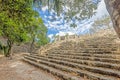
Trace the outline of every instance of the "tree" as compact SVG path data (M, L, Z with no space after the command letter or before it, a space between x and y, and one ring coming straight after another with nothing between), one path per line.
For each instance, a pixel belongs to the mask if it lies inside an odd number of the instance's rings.
M29 32L31 42L30 51L31 54L34 47L35 42L39 45L44 45L48 43L49 41L48 37L47 36L47 29L43 23L42 19L38 17L39 18L33 18L33 20L31 24L31 27L29 29L30 34Z
M67 8L69 5L70 10L65 13L66 16L66 14L69 15L64 18L67 19L69 18L70 20L71 18L72 17L78 13L79 10L80 12L79 11L80 15L81 16L77 17L76 18L81 20L82 18L82 20L88 18L92 15L94 14L94 10L96 9L96 5L94 4L91 4L92 0L74 0L76 1L72 0L45 0L47 1L43 0L45 1L39 0L34 0L34 3L38 3L36 4L40 5L39 7L41 8L41 5L46 4L48 4L49 8L53 8L58 12L56 13L60 13L60 11L63 11L62 7L64 6L62 5L67 5ZM120 24L120 7L119 9L120 4L120 0L104 0L106 5L106 7L111 17L113 24L113 26L115 30L119 37L120 39L120 26L119 28ZM95 4L96 2L97 3L101 0L96 0ZM77 6L78 8L78 9L76 8ZM53 4L50 4L51 3Z
M71 26L69 27L73 27L74 28L78 26L74 23L73 23L69 25Z
M94 26L98 27L97 26L99 27L106 26L106 28L110 28L110 26L111 20L109 16L105 16L101 19L96 19L98 20L94 21L93 27Z
M111 29L110 25L111 21L110 16L103 16L105 17L95 20L94 23L92 25L91 29L90 27L90 32L93 33L94 33L102 29Z
M81 20L88 18L92 15L94 14L94 10L96 9L96 4L91 4L92 2L92 0L43 0L45 1L41 0L34 0L34 3L38 3L36 4L40 5L39 7L41 8L41 5L48 4L49 8L50 10L50 8L54 8L57 12L57 13L61 13L59 12L64 10L63 9L62 7L65 5L70 8L70 10L66 12L65 13L66 17L64 18L67 19L69 18L70 19L79 12L80 13L79 17L74 17L77 19L81 19L79 20L83 19ZM119 28L120 24L120 7L119 9L120 4L120 0L104 0L106 5L106 7L111 17L113 24L113 26L115 30L119 37L120 39L120 26ZM97 3L101 0L95 0L98 1L94 3ZM53 4L50 4L51 3ZM76 8L77 7L79 8Z
M22 42L27 40L29 36L27 35L28 33L28 28L30 28L30 23L32 22L32 18L34 17L36 13L32 8L33 0L0 0L0 25L1 23L0 28L0 35L5 38L7 39L7 46L8 48L6 53L5 56L10 56L11 50L12 45L17 42L18 44L18 42Z
M119 8L120 4L120 0L104 0L106 5L106 7L111 17L112 23L113 21L113 26L115 30L118 35L119 39L120 37L120 6Z
M58 14L62 14L61 13L65 15L64 19L69 20L73 19L74 18L80 20L87 19L91 17L92 17L92 16L95 12L96 7L97 9L97 5L98 1L100 0L97 0L97 2L93 2L92 0L34 0L35 6L36 6L41 9L41 7L48 6L49 7L49 11L53 9L57 12L58 16L60 15ZM67 10L64 9L67 8Z

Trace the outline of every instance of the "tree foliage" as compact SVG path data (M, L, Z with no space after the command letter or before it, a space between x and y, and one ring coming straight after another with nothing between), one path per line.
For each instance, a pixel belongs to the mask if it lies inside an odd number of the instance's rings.
M91 29L89 30L93 33L98 31L102 29L111 29L110 22L111 24L111 21L110 16L105 16L101 19L98 19L94 21L94 24L93 22Z
M98 0L95 2L94 2L91 0L34 0L35 6L37 6L39 8L46 6L50 7L49 8L49 10L50 10L54 9L57 13L58 15L62 13L63 14L65 15L65 19L72 19L74 17L76 19L81 20L89 18L95 13L95 9L97 8L97 4L99 0ZM67 11L64 9L67 8Z
M32 21L30 26L31 26L28 31L29 31L29 33L30 37L29 37L31 41L31 50L30 48L31 52L30 50L31 53L34 47L35 42L37 45L37 46L40 45L44 45L48 43L49 41L49 39L47 37L47 29L43 23L42 19L38 17L39 18L35 18L31 19L34 21Z
M30 30L30 28L33 33L31 34L34 35L34 31L35 33L39 26L38 22L40 21L36 18L38 17L38 13L37 12L33 10L33 0L0 0L0 25L1 23L0 28L0 35L5 38L7 39L7 45L8 49L6 57L7 56L11 55L10 54L11 48L14 43L17 42L17 43L20 42L29 41L27 40L31 38L29 38ZM45 26L40 26L43 27L39 29L43 30L41 29ZM43 24L42 20L40 23ZM46 31L45 32L46 34Z

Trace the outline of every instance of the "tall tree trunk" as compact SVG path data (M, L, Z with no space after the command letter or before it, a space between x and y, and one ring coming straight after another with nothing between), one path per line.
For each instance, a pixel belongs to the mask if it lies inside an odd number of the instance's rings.
M33 37L33 39L30 46L30 53L31 55L34 48L34 45L35 39Z
M9 48L5 50L7 50L5 54L7 54L4 56L12 58L11 51L11 50L13 43L12 41L8 39L6 48Z
M119 38L120 38L120 0L104 0L106 5L106 7L111 17L112 23L113 21L113 26Z

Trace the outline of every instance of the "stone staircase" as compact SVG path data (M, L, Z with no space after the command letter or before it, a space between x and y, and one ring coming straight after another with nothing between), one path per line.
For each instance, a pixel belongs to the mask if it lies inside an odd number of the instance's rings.
M120 80L120 44L116 44L114 41L115 38L113 38L109 39L104 37L101 38L97 37L99 38L92 39L88 39L81 41L77 42L67 41L63 42L59 47L48 50L48 53L45 55L33 54L35 55L26 55L23 59L24 61L29 63L54 75L60 78L60 80Z

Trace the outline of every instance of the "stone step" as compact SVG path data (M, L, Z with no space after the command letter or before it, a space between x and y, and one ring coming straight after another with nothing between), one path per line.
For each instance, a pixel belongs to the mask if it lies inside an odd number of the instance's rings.
M73 42L72 44L76 44L81 45L81 44L84 45L100 45L107 46L105 45L110 46L111 45L116 46L120 46L120 44L116 43L110 43L112 42L106 43L99 41L100 42L94 41L89 42L85 41L87 42ZM66 42L60 45L62 45L71 44L71 42L66 43Z
M65 61L72 62L76 63L81 64L92 66L98 67L109 68L111 69L120 70L120 64L112 63L103 62L99 61L95 61L85 60L79 60L81 59L77 60L79 59L74 59L61 57L45 56L38 56L34 55L32 56L39 57L44 57L52 59Z
M107 53L103 54L98 54L86 53L53 53L49 54L46 55L50 55L54 55L52 54L57 55L63 55L72 56L76 57L77 55L77 57L82 56L94 57L103 58L109 58L116 59L120 59L120 55L112 54L105 54Z
M85 49L81 48L83 49L79 49L79 51L84 50L88 50L86 51L90 50L89 51L95 50L93 51L107 51L105 52L113 51L117 51L117 48L83 48Z
M79 48L79 51L84 50L89 51L87 50L91 51L93 50L96 51L116 51L118 49L116 48L91 48L87 47L89 48Z
M64 53L62 54L66 53L70 53L68 54L73 53L86 53L99 54L114 54L117 55L115 54L120 55L120 52L118 51L94 51L90 50L92 51L89 51L85 50L87 51L77 50L49 50L50 53Z
M87 45L89 44L85 45L87 47L100 48L119 48L119 46L117 45L107 45L103 44L105 45L95 44ZM82 47L82 46L81 45L81 47Z
M114 42L105 42L105 44L103 40L102 39L103 42L101 42L101 40L96 40L98 41L84 41L87 43L91 43L89 44L93 43L91 44L96 43L98 43L99 45L99 41L101 44L108 45L120 45ZM79 43L81 43L80 41Z
M70 74L71 73L66 73L60 70L47 66L43 64L39 64L39 62L36 62L34 59L34 61L27 59L24 58L23 60L26 62L28 62L28 63L33 65L41 69L43 69L43 70L48 72L49 73L53 74L53 75L58 77L62 80L83 80L83 79Z
M116 80L119 78L111 77L106 75L102 75L97 73L94 73L84 70L77 69L63 65L54 63L52 62L41 60L40 59L38 60L39 59L28 57L30 58L26 57L31 60L35 60L35 61L40 63L41 64L45 64L47 66L55 68L60 70L65 71L69 73L75 74L79 76L83 76L81 77L86 76L90 78L88 79L95 80Z
M85 49L77 48L79 49L73 48L72 49L68 50L70 49L60 49L48 50L54 52L60 52L58 51L63 52L71 52L82 53L80 52L89 53L87 52L92 53L107 53L111 54L112 53L116 54L120 54L120 50L119 49L113 50L107 50L103 49L105 50L99 49Z
M52 63L65 65L69 67L78 68L79 69L86 70L92 72L101 74L106 75L112 76L115 77L113 76L120 78L120 71L116 70L108 69L109 68L95 67L82 64L79 64L71 62L59 60L53 59L42 57L30 56L30 57L38 59L45 61L52 62Z
M91 48L95 49L95 48L99 49L103 50L101 49L106 50L113 50L113 51L117 49L120 49L119 47L115 47L111 46L113 47L105 46L71 46L73 47L69 46L70 47L64 46L65 47L62 46L60 47L58 47L58 51L59 50L67 50L65 49L71 50L72 48L72 50L76 49L76 50L84 48L86 49L89 48L93 49ZM103 49L104 48L106 49ZM56 48L56 49L57 49L57 48Z
M66 50L68 49L64 49L60 50L62 49L58 50L50 50L54 52L60 52L58 51L63 52L71 52L69 51L74 52L76 51L77 52L81 52L81 51L85 52L85 51L98 52L104 52L101 50L102 51L94 50L82 49L81 48L78 50L74 49ZM108 52L113 52L111 51L105 51Z
M88 49L90 50L84 49L76 49L78 50L74 49L76 53L77 52L82 53L80 52L89 53L109 53L109 54L114 52L115 53L114 49L113 51L111 50L102 50L98 49L94 50L96 49L90 49L92 50ZM116 51L117 51L117 50L116 49Z
M93 50L88 51L90 50L77 50L74 52L81 53L99 53L100 54L105 53L109 53L109 54L113 52L111 51L101 51L103 50L99 51L95 50L97 51ZM58 49L58 51L59 51L59 50Z
M76 51L74 50L81 51L100 51L101 52L102 51L111 52L109 51L114 52L118 50L118 48L94 48L88 47L84 48L78 47L79 48L75 47L73 48L75 49L63 49L65 48L61 49L60 48L56 49L52 49L56 51L59 50L61 51L66 50L71 50Z
M113 47L120 47L120 44L106 44L101 42L99 43L94 42L88 43L90 42L86 42L82 43L72 43L62 44L59 46L66 46L64 45L68 46L72 45L77 46L82 46L80 47L85 46L102 46L100 47L104 46L102 47L106 46L105 47L107 46L109 48L108 46Z
M104 58L94 57L84 56L72 56L64 55L56 54L52 54L47 56L60 57L61 57L73 59L84 60L97 61L105 62L109 63L113 63L120 64L120 59Z
M116 48L120 47L120 45L111 45L101 44L97 43L99 44L93 43L91 44L87 43L81 44L77 43L79 44L75 44L75 46L80 47L86 47L89 48L89 47L93 48L91 47L96 48Z
M78 49L83 48L99 48L97 49L103 48L108 49L106 48L110 49L111 47L111 50L114 49L112 50L117 49L119 48L117 47L110 46L112 47L106 46L89 46L86 45L82 46L74 46L74 48L78 50ZM63 47L62 49L64 49Z

